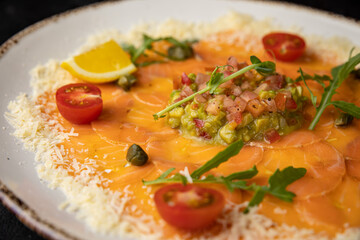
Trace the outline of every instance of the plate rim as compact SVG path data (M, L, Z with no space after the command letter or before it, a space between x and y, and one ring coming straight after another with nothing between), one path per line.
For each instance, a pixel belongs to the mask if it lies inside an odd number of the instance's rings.
M50 239L79 240L79 239L60 227L57 227L50 222L41 218L34 210L12 192L10 188L3 183L0 175L0 201L5 208L15 215L17 219L30 229L46 239ZM26 27L13 35L0 45L0 60L8 53L10 49L19 43L26 36L50 24L56 23L59 20L78 13L86 11L90 9L100 8L107 5L117 4L121 2L141 2L147 0L109 0L111 1L97 2L64 11L45 18ZM255 2L258 4L262 4L272 6L283 6L294 9L298 9L327 18L336 19L348 24L354 24L360 28L360 20L350 17L320 9L295 3L285 2L277 0L273 1L259 0L218 0L216 1L241 2Z

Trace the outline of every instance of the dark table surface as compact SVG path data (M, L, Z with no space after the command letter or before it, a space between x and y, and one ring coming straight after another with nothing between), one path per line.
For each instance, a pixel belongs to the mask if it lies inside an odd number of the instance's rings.
M0 45L13 35L24 28L36 22L55 14L99 1L91 0L63 0L59 1L41 0L0 0ZM23 225L17 218L2 205L0 203L0 240L43 240L43 238ZM308 6L315 8L332 12L359 20L360 20L360 1L350 1L346 0L341 1L319 0L288 0L287 2L295 3Z

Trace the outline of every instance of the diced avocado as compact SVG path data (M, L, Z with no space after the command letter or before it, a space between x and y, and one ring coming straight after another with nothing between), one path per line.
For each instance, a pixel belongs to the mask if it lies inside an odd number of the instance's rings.
M221 111L220 112L217 116L211 115L207 115L203 129L205 131L211 135L211 136L215 136L220 128L222 125L223 127L224 121L225 113Z
M180 90L174 90L170 95L170 103L172 103L177 99L180 97Z
M235 126L231 123L229 123L225 125L220 129L219 134L222 139L223 140L228 144L230 144L236 140L236 138L237 138L235 129L236 125Z
M243 127L251 123L254 119L251 113L245 113L243 116L242 122L238 125L238 129Z
M185 130L190 130L195 128L195 124L193 120L194 119L189 116L185 114L181 118L181 122L182 128L187 129Z
M276 94L274 91L270 90L271 91L266 91L262 90L261 92L260 90L259 97L260 99L264 99L273 98L271 99L275 98Z
M190 83L190 88L195 92L196 92L198 88L197 84L193 83L191 85Z
M193 82L194 82L196 78L196 74L192 73L189 73L188 76L192 81Z
M183 108L182 107L178 107L176 108L175 108L169 112L169 116L171 117L180 118L185 112Z
M167 122L170 126L172 128L178 128L180 126L181 122L180 118L175 118L169 117L167 121Z
M264 118L259 118L254 121L255 129L255 130L257 133L266 129L268 126L270 122L269 118L262 117Z
M225 89L223 88L217 87L219 88L215 89L214 94L217 95L223 94L225 91Z

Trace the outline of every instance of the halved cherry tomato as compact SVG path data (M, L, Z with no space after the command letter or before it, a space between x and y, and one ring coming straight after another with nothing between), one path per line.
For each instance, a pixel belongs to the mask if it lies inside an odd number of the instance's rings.
M58 109L62 116L66 119L72 123L79 124L84 124L89 123L94 120L98 118L102 111L103 103L101 96L101 92L99 88L94 85L86 83L75 83L66 85L58 89L56 93L56 101Z
M179 184L172 184L161 188L155 194L154 198L157 209L159 213L166 222L176 227L189 230L194 230L206 227L212 224L219 215L224 207L225 201L223 195L219 192L213 189L200 187L192 184L185 185Z
M297 35L286 33L282 33L271 33L264 36L262 40L265 50L269 52L270 55L274 54L276 59L282 61L293 61L300 57L304 53L306 45L304 39Z

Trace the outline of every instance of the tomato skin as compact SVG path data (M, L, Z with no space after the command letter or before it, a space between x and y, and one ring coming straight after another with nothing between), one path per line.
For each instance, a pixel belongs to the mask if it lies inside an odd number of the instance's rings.
M77 124L86 124L98 118L102 111L103 106L103 102L101 96L101 92L99 88L92 84L84 83L75 83L66 85L58 89L56 93L56 101L58 109L62 116L67 120L72 123Z
M182 73L181 80L181 81L183 85L187 85L190 86L192 82L191 83L191 79L185 74L187 73Z
M271 143L270 144L275 142L279 140L280 140L281 136L279 134L275 129L272 129L270 130L265 133L264 139L267 143Z
M286 109L292 110L296 110L297 108L297 104L294 99L290 98L289 97L286 101L286 105L285 103Z
M188 230L197 230L211 225L219 215L224 207L225 201L223 195L216 190L209 188L205 188L190 184L185 185L179 184L172 184L161 188L154 195L155 204L159 213L166 222L176 227ZM200 198L207 195L212 197L211 203L202 206L196 207L189 206L188 204L183 201L179 200L178 201L174 200L170 206L165 198L169 192L173 192L177 196L184 193L196 193Z
M304 54L306 46L304 39L297 35L286 33L276 32L274 33L270 33L264 36L262 40L264 48L270 55L274 55L276 59L281 61L288 62L294 61Z
M287 99L285 94L281 93L278 93L275 98L275 103L278 110L283 111L285 110L286 102Z

